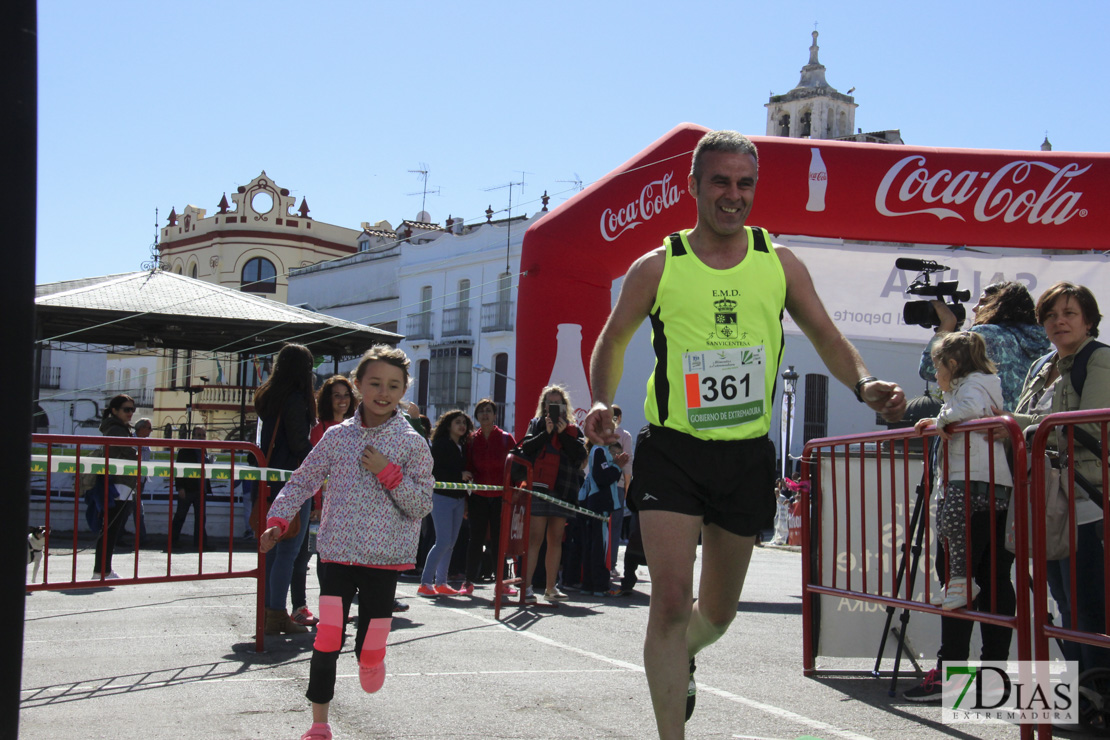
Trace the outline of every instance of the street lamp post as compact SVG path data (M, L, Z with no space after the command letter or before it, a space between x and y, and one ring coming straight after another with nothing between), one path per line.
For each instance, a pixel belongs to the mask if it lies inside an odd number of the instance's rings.
M190 385L185 389L189 396L187 407L187 420L186 424L187 430L187 439L192 433L193 395L200 393L204 390L204 386L194 386ZM210 379L204 376L198 376L204 383L208 383Z
M794 420L794 407L796 395L796 384L799 376L794 370L794 366L790 365L787 370L782 373L782 378L784 382L783 401L781 413L781 478L787 478L790 468L789 459L792 442L792 435Z

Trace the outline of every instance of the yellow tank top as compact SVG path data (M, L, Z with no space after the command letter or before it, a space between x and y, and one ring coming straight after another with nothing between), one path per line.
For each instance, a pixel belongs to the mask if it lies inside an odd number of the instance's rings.
M665 264L650 317L656 365L646 387L645 416L650 423L681 431L705 440L731 440L756 438L768 434L775 386L783 348L782 320L786 291L785 275L768 233L760 227L746 227L749 248L742 262L726 270L713 269L696 257L687 240L689 229L666 238Z

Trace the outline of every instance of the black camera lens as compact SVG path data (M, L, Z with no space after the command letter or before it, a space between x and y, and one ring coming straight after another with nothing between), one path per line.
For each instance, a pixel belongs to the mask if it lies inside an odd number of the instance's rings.
M904 304L903 317L903 322L908 325L917 325L925 328L936 327L941 323L935 307L931 301L911 301ZM958 324L962 323L966 316L965 306L958 303L947 303L948 307L956 317Z

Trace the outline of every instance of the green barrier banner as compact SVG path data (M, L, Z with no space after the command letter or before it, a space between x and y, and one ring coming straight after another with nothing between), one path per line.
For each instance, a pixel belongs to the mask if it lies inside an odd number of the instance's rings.
M109 460L107 466L102 459L82 458L79 464L75 457L55 455L49 458L45 455L31 455L30 469L32 473L46 474L48 467L52 473L93 474L128 475L161 478L169 478L171 474L170 466L163 461L145 461L140 464L130 460ZM231 480L233 475L229 463L211 463L206 465L203 472L199 463L182 462L175 464L173 472L177 478L199 479L204 475L213 480ZM291 471L236 464L234 471L234 479L240 481L258 481L264 476L267 482L282 482L290 479ZM540 492L516 488L535 497L561 506L569 511L607 521L608 516L566 503L559 499ZM482 485L467 483L435 482L435 488L440 490L501 491L501 486Z
M171 467L165 461L147 461L140 464L130 460L109 460L107 466L102 459L82 458L79 463L74 457L56 455L49 458L44 455L31 455L31 473L47 473L48 465L51 473L85 474L136 475L158 478L170 478ZM183 462L174 464L173 475L178 478L197 479L205 476L214 480L232 480L232 471L229 463L208 463L202 472L200 463ZM267 482L281 482L289 479L291 471L256 467L244 464L234 466L234 479L240 481L260 481L264 475Z

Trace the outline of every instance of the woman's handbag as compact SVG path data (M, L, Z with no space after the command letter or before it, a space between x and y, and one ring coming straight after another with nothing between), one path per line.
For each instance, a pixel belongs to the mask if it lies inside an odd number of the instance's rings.
M1046 524L1045 529L1045 544L1046 560L1060 560L1068 557L1070 545L1069 528L1070 510L1067 492L1062 485L1059 462L1054 453L1046 453L1045 458L1044 487ZM1016 529L1015 520L1016 498L1012 496L1005 523L1005 546L1008 551L1016 554ZM1030 549L1029 556L1032 557L1032 522L1031 497L1027 509L1027 539Z

